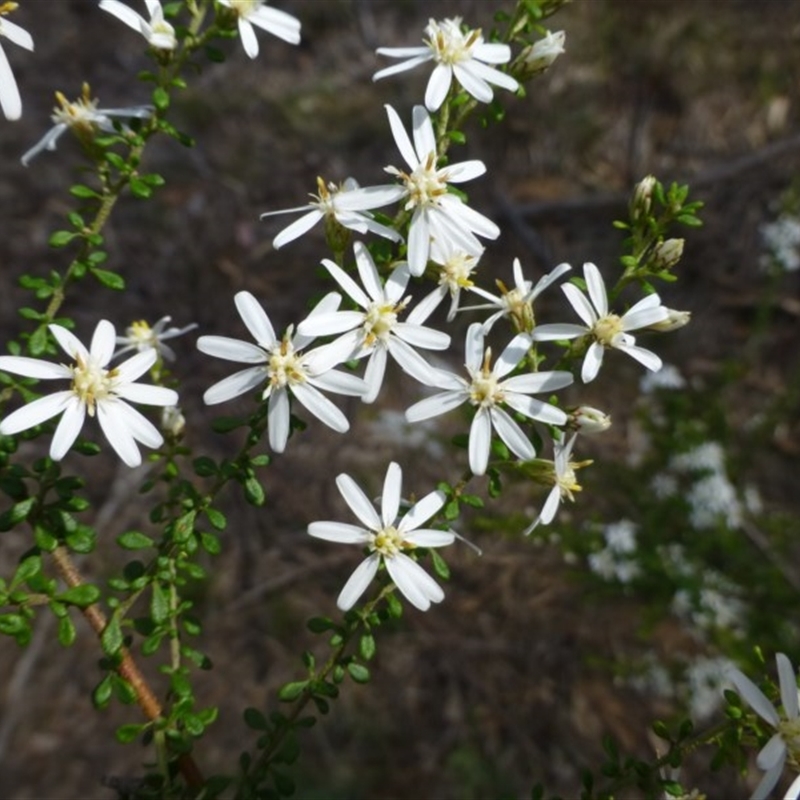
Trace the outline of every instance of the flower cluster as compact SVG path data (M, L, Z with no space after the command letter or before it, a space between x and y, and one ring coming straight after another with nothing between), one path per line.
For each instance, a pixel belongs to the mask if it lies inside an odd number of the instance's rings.
M289 444L297 404L337 433L348 432L351 422L328 393L377 401L390 361L432 393L407 407L404 418L412 425L458 410L466 420L470 478L496 474L500 467L528 475L548 491L541 509L525 532L554 521L560 505L581 490L575 471L588 463L571 460L581 437L608 429L611 418L596 407L568 405L562 393L574 384L573 366L579 361L584 384L598 377L607 348L625 352L653 372L661 368L661 358L637 344L632 331L673 329L683 322L652 293L618 314L609 310L609 293L597 266L585 263L582 281L566 282L572 267L563 262L536 280L526 277L519 259L513 261L511 289L497 279L497 294L476 284L477 267L501 229L469 202L461 187L488 172L483 160L450 158L450 111L492 101L496 87L516 93L522 80L547 69L564 49L564 32L550 33L513 55L512 47L455 18L428 22L421 46L378 49L377 54L401 61L374 74L375 80L433 63L423 103L412 106L410 130L392 105L385 106L390 131L402 160L383 169L394 181L364 187L351 177L339 185L320 179L308 204L262 214L262 219L289 212L301 215L273 238L277 250L322 223L334 257L320 262L337 289L324 296L305 318L279 332L254 294L240 290L233 302L251 339L205 334L196 341L201 353L243 366L207 388L203 400L211 406L252 394L259 409L251 424L265 424L270 449L281 454ZM76 440L86 415L97 416L108 441L128 465L141 461L136 442L159 448L163 437L128 401L165 407L163 427L172 438L181 435L185 422L172 389L134 383L149 368L159 381L163 359L175 358L166 341L196 327L169 327L169 316L152 325L136 321L118 338L110 322L100 322L88 350L65 328L52 324L49 330L74 363L64 366L16 355L0 357L0 369L32 379L66 378L71 388L30 402L2 419L0 432L11 435L63 414L51 443L51 457L62 458ZM442 590L421 568L416 559L427 548L451 544L454 532L419 527L440 512L447 498L440 490L425 497L399 519L401 468L393 463L387 472L379 515L348 475L336 479L343 496L364 527L316 522L308 530L314 536L366 546L370 553L343 590L338 605L350 609L383 564L400 591L420 610L442 599ZM90 150L98 134L128 130L126 120L145 119L156 113L153 106L101 109L87 87L74 103L58 94L52 129L22 157L25 165L42 150L51 150L68 129ZM174 64L194 41L173 4L144 0L145 16L119 0L101 0L98 7L142 35L160 66ZM300 21L260 0L220 0L212 6L219 32L238 32L247 57L258 56L257 27L295 45L300 41ZM467 326L462 373L447 358L452 336L428 323L449 296L448 322L461 313L483 315ZM558 282L583 325L539 320L550 308L539 309L541 294ZM0 34L25 47L30 44L28 35L4 20L13 3L0 6ZM2 80L2 100L7 116L18 116L19 102L10 80ZM680 257L680 248L672 244L662 258ZM111 368L112 358L134 352L129 359ZM372 246L361 239L370 234L383 238ZM0 69L11 75L0 50ZM552 461L538 456L541 450L552 451Z

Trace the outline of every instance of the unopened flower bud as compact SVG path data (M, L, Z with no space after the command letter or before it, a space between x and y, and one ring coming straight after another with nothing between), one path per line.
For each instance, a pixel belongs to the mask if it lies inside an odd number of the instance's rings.
M532 75L542 72L549 68L559 55L564 52L565 33L563 30L555 32L548 31L545 37L531 45L522 52L520 59L524 64L526 75Z
M656 246L653 259L654 265L657 269L667 270L676 265L682 256L684 247L684 239L673 239L664 240Z
M162 409L161 418L161 427L165 434L171 439L176 440L180 438L184 430L186 421L179 406L167 406Z
M592 435L604 432L610 428L611 424L611 416L602 411L590 406L580 406L573 411L570 415L568 425L572 429L584 435Z
M637 184L634 192L631 204L631 215L633 219L648 215L650 211L652 202L652 195L656 182L656 177L649 175Z
M667 309L668 314L667 318L649 326L649 329L661 332L669 332L680 328L688 324L691 318L691 312L687 311L682 311L671 309Z

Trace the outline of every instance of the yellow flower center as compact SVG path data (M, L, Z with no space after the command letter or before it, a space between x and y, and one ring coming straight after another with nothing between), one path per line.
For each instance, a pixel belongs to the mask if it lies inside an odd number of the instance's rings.
M397 304L385 303L371 303L364 318L363 326L365 333L365 346L372 346L377 340L386 341L392 329L398 320L398 316L406 306L407 299Z
M466 36L459 30L459 20L447 20L441 25L432 20L428 24L427 32L430 39L424 40L434 53L434 58L437 62L449 65L453 65L469 60L472 56L472 49L481 37L481 29L471 30Z
M257 9L261 3L260 0L230 0L230 6L235 13L239 16L246 18L252 14Z
M374 552L378 552L385 557L390 558L396 556L400 551L414 549L414 545L404 540L402 536L394 526L388 526L373 533L370 545L370 550Z
M306 382L307 378L301 358L295 353L288 332L280 344L280 345L271 352L268 363L269 388L282 388L286 386Z
M406 209L422 205L422 206L435 204L436 199L447 192L447 183L436 169L436 154L431 151L423 163L419 164L411 174L400 173L407 187L409 194Z
M86 406L90 416L94 416L97 401L105 399L112 394L117 373L116 369L107 370L100 367L91 357L88 362L84 362L82 358L78 356L75 365L71 368L73 373L72 390Z
M90 87L84 82L82 89L82 96L74 102L69 102L63 94L57 91L55 95L58 105L54 108L51 118L54 123L65 125L80 132L92 133L96 127L98 101L91 98Z
M477 258L464 252L457 252L451 256L445 264L441 265L441 270L439 278L440 285L446 285L452 294L456 294L461 288L468 288L474 285L474 281L470 280L470 276L477 262Z
M472 376L473 377L469 392L470 402L474 405L484 407L491 407L503 401L504 397L503 390L499 387L497 378L493 373L489 366L491 359L491 348L486 348L484 362L480 371Z
M521 332L528 332L532 331L535 325L535 319L531 301L526 299L526 294L521 289L517 288L509 290L501 280L497 280L496 283L501 292L501 298L504 306L507 310L512 322L517 330Z
M592 333L598 342L607 347L613 346L614 340L617 335L623 332L623 328L621 318L615 314L608 314L597 321L593 326Z

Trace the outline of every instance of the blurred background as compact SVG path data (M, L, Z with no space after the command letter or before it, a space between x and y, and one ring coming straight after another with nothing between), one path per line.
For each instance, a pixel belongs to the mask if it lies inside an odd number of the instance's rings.
M541 780L553 793L576 797L582 767L599 765L604 733L643 759L659 751L649 723L688 705L703 724L714 722L721 659L747 659L755 644L800 655L795 621L800 574L796 564L800 281L800 14L792 0L576 0L547 23L566 32L566 53L519 98L503 95L507 118L499 126L469 128L467 147L451 150L452 159L483 158L488 174L469 185L470 202L504 230L480 262L479 281L491 291L496 277L510 284L514 257L534 279L560 262L594 262L613 279L623 236L611 223L624 217L632 186L647 174L692 185L705 226L673 232L687 239L678 283L658 287L665 305L693 312L690 327L647 343L680 371L679 390L641 385L639 365L619 357L579 398L613 414L614 428L575 454L596 462L580 474L585 490L551 528L525 540L519 535L544 500L536 486L511 484L502 504L460 519L457 529L484 550L480 558L463 546L445 554L452 571L445 602L425 615L409 608L395 628L382 631L370 686L350 686L304 741L299 798L521 797ZM300 320L314 291L326 288L317 265L327 254L320 228L275 253L270 240L292 217L259 220L260 213L304 204L317 179L383 183L383 166L400 163L382 105L391 103L405 121L422 97L429 70L419 69L373 84L372 74L390 62L375 55L376 46L417 46L429 17L462 16L469 26L489 29L501 0L281 0L277 5L303 21L303 41L297 49L260 32L261 55L250 63L236 39L226 43L224 64L204 63L173 107L173 122L197 141L191 150L166 140L148 147L145 167L168 181L152 203L124 197L106 231L110 262L129 286L124 296L85 281L63 309L85 339L102 315L122 329L136 319L197 323L199 332L246 336L232 303L237 290L254 292L278 328ZM207 624L199 644L216 667L196 682L200 704L222 706L219 719L196 748L205 772L231 770L247 733L240 716L244 707L274 708L274 689L301 674L300 652L325 648L303 629L309 615L336 614L335 597L359 559L357 551L309 539L306 524L345 513L333 479L344 470L377 496L388 460L401 462L408 494L433 489L448 437L466 428L456 413L440 427L406 426L401 413L421 395L395 368L377 404L344 403L354 429L345 439L312 421L265 473L267 507L254 510L233 490L222 503L230 523L209 582L196 587L195 601ZM72 205L66 189L80 176L81 150L68 134L24 169L18 158L47 130L56 89L74 100L86 80L103 108L147 103L149 91L133 77L147 65L141 38L86 0L26 0L13 18L35 37L35 53L3 43L23 96L23 118L0 132L0 334L5 340L25 329L16 309L32 302L16 279L65 267L64 253L48 249L46 240ZM0 647L0 796L10 800L117 797L101 780L137 777L151 752L114 742L115 726L136 720L137 709L90 710L90 692L102 675L89 629L79 621L79 641L67 652L56 652L53 621L42 614L30 648ZM135 474L104 456L70 456L67 466L89 478L87 493L98 504L90 522L105 540L147 524ZM235 441L207 432L210 419L238 408L207 409L201 393L230 370L197 352L193 333L174 341L189 446L216 456L235 452ZM718 797L750 794L732 769L712 776L702 758L683 775ZM81 563L86 576L101 582L120 565L101 547ZM0 561L5 575L26 546L20 532L0 537ZM536 311L550 321L568 320L561 292L550 291ZM636 545L620 545L609 524L634 521ZM455 342L475 316L466 312L451 327ZM709 446L687 466L672 457Z

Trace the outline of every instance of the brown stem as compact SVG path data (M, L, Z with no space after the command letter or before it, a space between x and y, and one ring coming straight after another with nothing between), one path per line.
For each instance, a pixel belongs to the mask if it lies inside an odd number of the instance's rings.
M123 647L120 652L121 661L115 668L118 674L132 686L138 703L148 720L155 721L162 717L162 707L128 649ZM86 584L65 547L60 545L52 554L60 575L70 589ZM192 789L201 789L205 783L203 776L190 754L181 754L177 760L178 767L188 787ZM94 604L80 609L99 639L107 625L107 619L99 605Z

